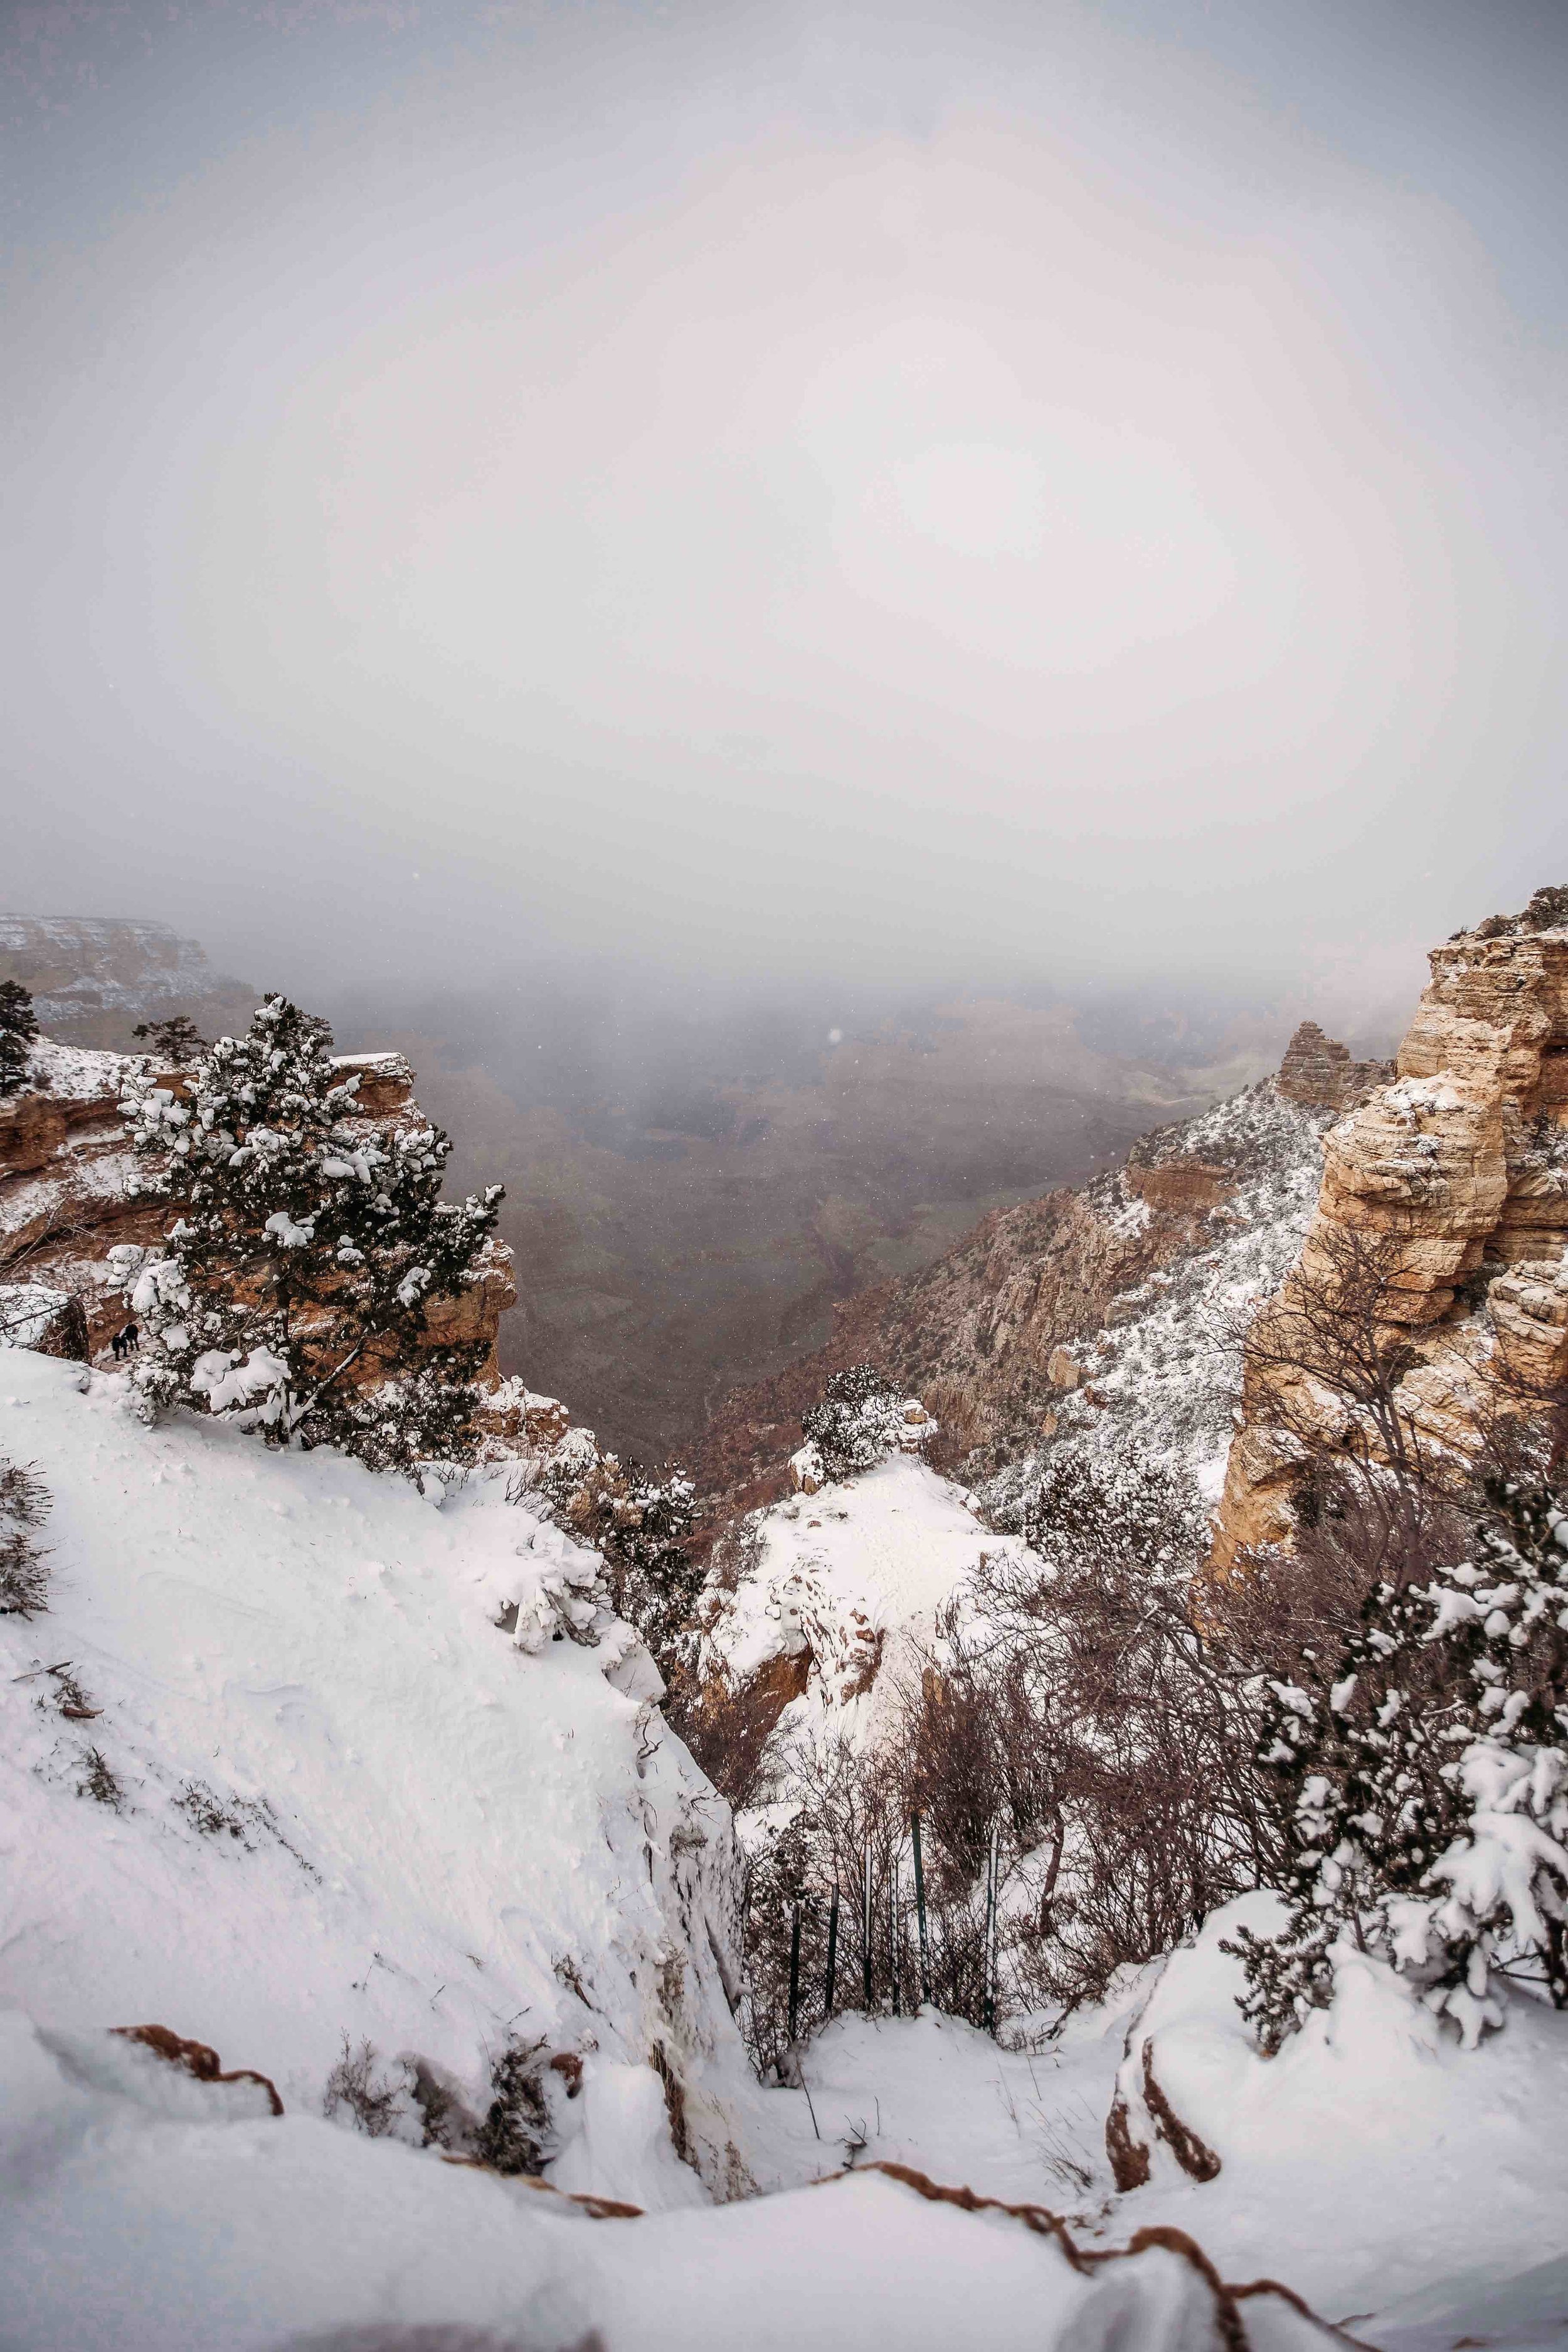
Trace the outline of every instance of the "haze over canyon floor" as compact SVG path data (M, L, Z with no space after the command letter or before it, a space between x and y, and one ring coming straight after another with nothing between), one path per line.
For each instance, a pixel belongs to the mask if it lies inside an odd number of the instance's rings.
M1138 1134L1184 1116L1273 1066L1291 1023L1283 1011L1248 1016L1227 1003L1181 1011L1150 994L1075 1006L1032 996L931 992L921 1000L826 984L733 997L599 964L500 982L366 1000L342 990L323 1002L342 1049L394 1047L416 1068L421 1104L454 1135L453 1184L505 1183L501 1232L518 1255L521 1301L502 1333L502 1369L571 1402L609 1444L651 1457L689 1447L732 1388L776 1374L830 1338L835 1304L941 1258L988 1210L1009 1207L1117 1163ZM245 1024L258 991L214 972L202 948L154 922L0 916L0 971L32 989L50 1034L74 1043L128 1049L136 1020L183 1009L209 1034ZM287 971L268 980L300 994Z

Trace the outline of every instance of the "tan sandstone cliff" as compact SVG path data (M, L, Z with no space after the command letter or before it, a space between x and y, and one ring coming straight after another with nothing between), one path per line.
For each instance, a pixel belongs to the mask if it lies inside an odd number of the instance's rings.
M1374 1087L1391 1080L1395 1074L1394 1065L1383 1061L1353 1061L1346 1045L1328 1037L1316 1022L1302 1021L1290 1039L1274 1083L1280 1097L1309 1108L1344 1111L1362 1100Z
M1432 976L1397 1056L1394 1073L1326 1133L1320 1199L1297 1263L1260 1318L1262 1368L1248 1373L1219 1514L1215 1565L1225 1570L1245 1548L1290 1542L1293 1496L1310 1443L1352 1440L1342 1399L1304 1363L1282 1366L1291 1328L1303 1328L1312 1299L1330 1297L1352 1262L1378 1267L1378 1316L1410 1366L1396 1385L1397 1412L1415 1444L1465 1453L1481 1414L1504 1404L1523 1411L1568 1384L1568 887L1539 891L1522 915L1458 934L1430 955Z

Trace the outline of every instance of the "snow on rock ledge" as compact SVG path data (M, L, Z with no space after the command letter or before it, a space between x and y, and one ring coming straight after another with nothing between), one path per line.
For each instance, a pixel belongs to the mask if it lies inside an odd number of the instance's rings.
M775 1661L793 1663L805 1714L839 1718L845 1727L869 1732L878 1713L875 1693L882 1670L911 1642L933 1633L937 1614L964 1583L983 1552L1022 1549L1019 1539L988 1533L962 1491L911 1454L899 1454L866 1473L761 1510L750 1523L750 1559L733 1591L719 1597L705 1646L705 1670L741 1685L751 1683Z

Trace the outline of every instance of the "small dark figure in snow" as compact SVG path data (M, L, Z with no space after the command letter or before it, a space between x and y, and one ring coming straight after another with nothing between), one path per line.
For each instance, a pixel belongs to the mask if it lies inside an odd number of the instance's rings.
M139 1349L139 1333L137 1325L132 1321L126 1324L114 1337L111 1342L111 1350L117 1360L122 1360Z

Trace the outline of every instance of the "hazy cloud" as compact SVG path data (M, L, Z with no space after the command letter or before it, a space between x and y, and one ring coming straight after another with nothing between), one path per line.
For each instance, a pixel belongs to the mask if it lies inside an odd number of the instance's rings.
M258 971L471 971L563 940L716 975L825 971L923 983L1163 971L1286 982L1315 962L1353 992L1363 941L1386 960L1564 867L1562 165L1552 151L1565 44L1555 11L1500 7L1479 53L1471 10L1206 7L824 9L300 11L292 41L245 7L179 23L133 54L87 11L55 60L10 53L35 178L12 202L7 898L39 909L163 913Z

